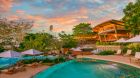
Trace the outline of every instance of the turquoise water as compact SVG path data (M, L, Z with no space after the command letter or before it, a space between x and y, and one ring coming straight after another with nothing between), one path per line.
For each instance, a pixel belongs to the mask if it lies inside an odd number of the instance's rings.
M9 67L16 63L16 62L20 60L17 58L0 58L0 69L8 68Z
M29 60L35 58L33 59L37 59L42 60L47 58L51 60L53 60L57 58L58 57L52 56L26 56L28 57L15 58L0 58L0 69L4 69L9 67L17 63L18 61L23 60Z
M140 78L140 69L130 66L126 65L112 62L110 63L107 61L106 61L99 60L95 62L81 62L71 61L64 63L53 66L35 75L33 78Z

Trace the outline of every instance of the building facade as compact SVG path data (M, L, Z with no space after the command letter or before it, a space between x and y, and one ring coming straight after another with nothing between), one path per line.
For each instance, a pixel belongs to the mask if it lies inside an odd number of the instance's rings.
M126 30L124 26L124 22L116 20L110 20L105 22L104 22L98 25L93 28L93 31L97 33L97 40L101 41L102 42L112 42L117 40L121 38L130 38L131 36L130 32L128 31L130 30Z

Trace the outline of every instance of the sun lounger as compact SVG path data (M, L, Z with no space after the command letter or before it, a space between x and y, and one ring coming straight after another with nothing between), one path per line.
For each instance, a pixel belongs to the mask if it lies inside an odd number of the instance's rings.
M20 72L25 71L26 71L25 67L23 66L16 66L15 69Z
M127 53L123 55L126 56L130 56L132 54L132 50L127 50Z
M38 64L40 67L42 65L43 61L39 61Z
M12 68L1 70L2 73L9 74L13 74L17 72L17 71L13 66Z
M36 63L28 64L26 65L29 67L36 68L39 64L35 62Z
M122 51L123 50L118 50L116 54L115 52L116 55L121 55Z
M138 63L140 62L140 52L136 52L135 55L135 57L130 59L130 62L133 62L131 61Z

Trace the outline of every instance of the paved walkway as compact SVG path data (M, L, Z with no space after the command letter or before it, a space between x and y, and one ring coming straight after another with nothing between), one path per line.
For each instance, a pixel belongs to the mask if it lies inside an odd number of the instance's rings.
M0 74L0 78L32 78L30 77L41 71L48 68L48 66L44 66L46 65L35 68L27 67L25 72L19 72L11 75L5 74Z
M82 56L80 55L76 57L79 58L89 58L98 59L112 61L117 62L130 65L133 66L140 68L140 65L139 65L136 63L130 61L131 58L133 58L133 57L129 57L118 55L110 55L106 56L94 55L86 55Z

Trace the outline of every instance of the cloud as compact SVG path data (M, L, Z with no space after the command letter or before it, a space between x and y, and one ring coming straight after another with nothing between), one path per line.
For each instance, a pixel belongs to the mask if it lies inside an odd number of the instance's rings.
M84 2L95 3L99 3L100 4L104 3L104 0L80 0L78 1Z
M8 16L7 19L10 20L18 20L20 17L16 15L10 15L12 16Z
M13 0L0 0L0 12L5 12L9 11L12 6Z
M21 10L17 10L16 13L19 14L23 14L21 15L25 14L25 11Z
M16 20L20 18L31 20L35 21L34 22L34 24L33 28L35 28L35 31L46 29L51 25L54 25L54 31L57 32L63 31L70 32L74 26L82 22L86 22L90 23L94 26L105 21L112 19L119 19L123 17L123 9L129 1L135 1L133 0L0 0L0 13L1 11L4 17L4 15L6 16L11 20Z

